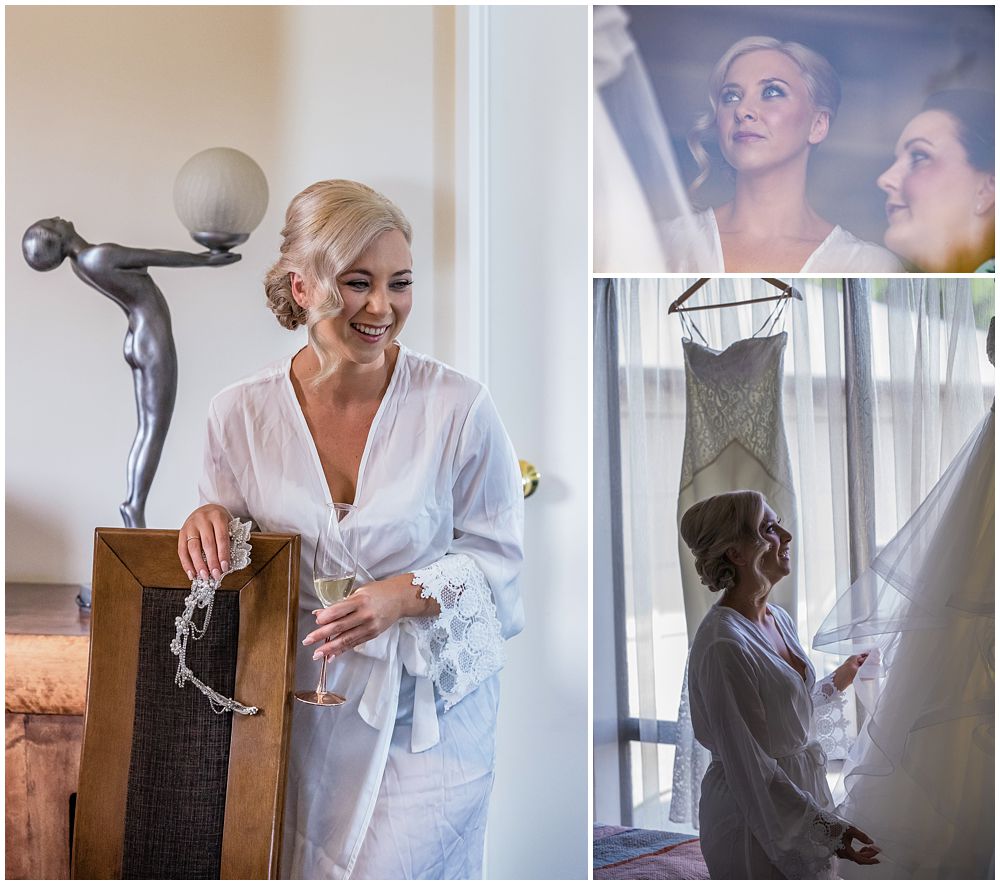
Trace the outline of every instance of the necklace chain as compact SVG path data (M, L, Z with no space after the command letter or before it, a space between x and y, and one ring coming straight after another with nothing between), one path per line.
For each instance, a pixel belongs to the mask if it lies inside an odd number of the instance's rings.
M189 638L196 641L204 637L210 624L216 592L222 579L196 577L192 582L190 594L185 598L185 608L183 614L175 618L176 635L170 644L170 651L180 659L174 683L182 689L188 681L196 686L209 700L212 710L217 714L228 712L250 715L258 714L259 710L256 706L247 706L216 691L195 676L185 660ZM251 523L233 519L229 524L230 547L230 567L222 577L246 567L250 562L251 547L248 541L250 533ZM194 622L195 611L204 608L205 614L200 628Z

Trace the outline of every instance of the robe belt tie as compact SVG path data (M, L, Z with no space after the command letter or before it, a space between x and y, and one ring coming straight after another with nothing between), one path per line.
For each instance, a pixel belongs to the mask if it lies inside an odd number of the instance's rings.
M825 766L828 758L826 754L818 740L811 740L804 745L789 753L777 757L775 758L779 761L801 755L804 753L808 754L816 766Z
M433 683L430 677L429 663L421 652L417 637L407 621L396 623L377 637L355 647L353 652L373 659L372 670L359 704L359 714L368 725L379 731L392 726L396 708L394 701L404 669L415 677L415 687L411 736L411 752L418 753L437 745L440 737Z
M793 751L773 758L777 761L780 761L804 754L808 754L816 766L825 766L828 759L827 755L820 744L817 740L812 740ZM712 755L712 761L721 763L722 759L718 754L713 752Z
M354 647L351 651L372 660L372 668L359 704L359 714L365 723L380 732L393 726L397 709L398 691L404 669L415 677L415 686L411 732L411 751L417 754L438 744L440 737L433 683L430 677L430 663L421 652L416 633L409 619L402 619L376 637ZM360 563L357 572L357 586L363 586L376 580Z

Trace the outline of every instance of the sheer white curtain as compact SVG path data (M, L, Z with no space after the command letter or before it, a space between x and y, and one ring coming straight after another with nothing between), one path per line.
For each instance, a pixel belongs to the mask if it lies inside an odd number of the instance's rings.
M596 6L593 14L594 134L594 268L597 273L657 273L667 268L660 231L667 222L675 222L685 229L689 241L696 242L693 214L664 122L644 64L628 29L629 16L621 6ZM701 266L707 262L707 245L691 256Z
M913 511L983 412L985 334L974 327L969 280L878 280L854 292L870 334L856 344L870 359L870 439L847 439L844 281L837 279L795 281L805 299L787 303L784 396L785 423L798 505L799 536L794 545L799 594L798 628L806 646L841 591L851 583L850 499L866 470L874 472L874 513L878 543L883 543ZM633 753L633 797L636 825L669 830L672 822L696 825L702 764L682 733L677 748L656 742L656 720L677 720L688 640L681 599L676 512L685 420L681 323L666 309L695 279L616 279L609 295L617 300L626 614L630 713L640 720L640 744ZM692 315L710 345L720 349L759 330L775 305L766 303L701 312ZM710 281L691 303L724 303L775 292L763 280L727 279ZM820 674L829 673L841 659L815 651L812 656ZM666 804L673 783L673 809ZM852 455L863 452L867 466Z
M876 376L881 386L875 405L878 410L878 480L877 536L879 547L892 537L918 507L988 408L992 398L993 370L985 354L985 331L976 328L970 289L981 283L965 278L939 279L895 279L884 281L886 308L874 316L873 333Z

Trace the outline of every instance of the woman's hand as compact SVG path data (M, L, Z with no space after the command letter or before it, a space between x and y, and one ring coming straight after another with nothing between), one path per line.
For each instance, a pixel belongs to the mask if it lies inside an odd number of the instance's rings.
M307 646L320 642L325 643L316 649L313 658L318 660L321 656L333 657L379 635L402 617L432 617L439 613L437 601L420 597L420 587L412 585L413 573L407 573L360 587L345 599L315 613L318 627L304 638L303 645Z
M867 658L869 653L865 652L858 655L849 657L841 666L835 669L832 675L832 680L835 687L838 691L844 691L848 686L852 684L860 668Z
M229 567L230 540L228 527L232 517L224 506L214 504L206 504L193 511L179 530L178 543L178 554L181 564L190 580L194 580L196 573L206 581L210 575L218 581Z
M880 862L875 856L880 852L880 848L874 844L872 838L854 826L848 826L842 837L842 846L835 851L837 856L862 865L878 864ZM856 850L852 843L855 838L866 846Z

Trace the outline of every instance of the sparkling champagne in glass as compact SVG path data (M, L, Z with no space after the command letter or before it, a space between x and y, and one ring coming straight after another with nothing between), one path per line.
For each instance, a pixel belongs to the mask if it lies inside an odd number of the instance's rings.
M355 505L335 503L328 506L327 520L323 531L317 541L313 567L313 581L316 594L323 606L327 607L346 598L352 592L356 575L357 551L356 546ZM327 660L324 656L321 663L319 679L315 690L295 692L296 700L316 706L336 706L345 703L346 697L326 689Z
M325 607L332 605L336 602L341 601L349 595L353 588L354 575L339 577L324 576L314 578L314 586L316 594Z

